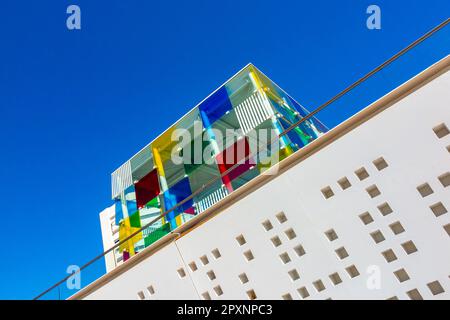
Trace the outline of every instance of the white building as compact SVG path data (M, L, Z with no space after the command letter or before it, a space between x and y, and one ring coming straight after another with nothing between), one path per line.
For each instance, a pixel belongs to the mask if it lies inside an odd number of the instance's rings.
M450 299L450 122L450 55L443 59L341 124L282 161L277 175L260 175L195 217L128 260L72 297L76 299L424 299ZM100 215L105 249L114 245L113 210L107 209ZM115 257L107 257L107 264L113 265Z
M114 205L105 209L99 214L100 219L101 233L102 231L103 248L106 250L113 247L117 243L119 242L119 228L115 222L115 210ZM105 257L106 271L109 272L110 271L123 262L122 257L119 253L117 247L116 249L106 254Z

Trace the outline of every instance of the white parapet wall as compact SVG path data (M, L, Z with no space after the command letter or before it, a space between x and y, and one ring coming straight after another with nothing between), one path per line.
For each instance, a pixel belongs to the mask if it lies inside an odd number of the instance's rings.
M450 120L450 62L448 57L353 117L360 118L358 125L350 125L352 118L342 124L346 129L319 148L320 141L309 147L310 153L264 184L251 184L237 201L222 207L216 205L209 209L219 211L208 220L200 223L137 263L125 263L103 279L77 294L74 298L95 299L392 299L450 299L450 171ZM371 107L381 110L364 117Z

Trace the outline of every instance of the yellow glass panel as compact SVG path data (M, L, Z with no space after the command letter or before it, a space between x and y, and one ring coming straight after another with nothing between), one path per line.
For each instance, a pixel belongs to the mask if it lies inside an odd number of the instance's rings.
M160 157L161 162L164 162L170 159L171 159L171 155L173 147L175 147L178 143L178 141L173 141L172 136L173 132L177 129L173 126L167 130L160 136L154 141L152 142L151 147L154 153L155 148L156 149L157 149L161 158Z
M123 242L122 241L133 234L135 232L139 230L139 228L131 227L130 223L130 219L128 217L120 221L119 226L119 241ZM125 249L128 253L129 251L130 256L134 255L135 254L134 245L136 243L142 239L142 232L141 232L136 235L127 241L120 244L119 247L119 252L123 252Z
M175 221L176 219L176 225L179 226L182 224L181 214L177 216L176 215Z
M268 159L265 159L264 163L258 163L257 166L258 169L261 173L270 168L270 167L286 158L290 155L294 153L294 151L291 146L287 146L271 156L270 158L270 162L268 162Z

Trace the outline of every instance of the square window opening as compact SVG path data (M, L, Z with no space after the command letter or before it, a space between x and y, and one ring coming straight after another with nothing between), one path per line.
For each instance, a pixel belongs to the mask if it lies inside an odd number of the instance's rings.
M450 172L448 172L444 174L438 177L438 178L441 183L443 187L448 187L450 184Z
M417 289L413 289L407 292L406 293L411 300L423 300L423 298L420 293Z
M329 276L330 279L334 285L338 285L338 284L342 283L342 280L339 274L337 272L335 273L334 273L330 275Z
M378 171L380 171L388 167L388 164L383 157L381 157L373 161L374 166L376 167Z
M359 271L358 270L355 265L352 265L350 266L345 269L350 277L350 278L354 278L360 275Z
M386 202L377 207L380 212L383 216L386 216L392 213L393 211L389 204Z
M418 250L413 241L408 241L402 244L401 245L406 253L409 255L418 251Z
M266 221L262 222L262 224L265 230L268 231L272 230L273 228L273 226L271 222L269 221L271 220L264 220Z
M276 217L279 223L281 224L287 221L288 220L284 212L281 212L277 214Z
M393 261L397 260L397 256L396 256L394 251L391 249L385 250L387 251L382 252L382 254L386 261L389 263Z
M303 246L301 245L296 245L298 246L294 247L294 250L297 255L297 256L301 257L302 256L306 253Z
M198 270L198 268L195 262L193 260L192 262L188 264L188 265L192 272L196 272L194 271Z
M204 255L200 257L200 260L203 265L205 265L209 264L209 260L207 256L205 255Z
M430 207L431 210L436 217L438 217L442 215L447 213L448 212L444 205L440 202L437 203L431 206Z
M439 281L435 281L433 282L427 284L427 285L429 289L432 293L433 295L437 295L445 292L444 288L442 286Z
M333 195L334 197L334 193L330 186L328 186L324 188L321 191L322 193L326 200L327 199L328 199L332 197Z
M338 237L338 236L334 229L331 229L327 231L326 230L325 234L329 241L333 241L339 238Z
M244 284L249 282L248 276L244 273L243 273L238 276L238 277L241 283Z
M282 299L285 300L293 300L291 294L287 293L283 295L282 294Z
M155 290L153 286L154 285L151 285L147 287L147 292L148 290L149 295L153 295L155 294Z
M202 292L202 296L203 300L211 300L211 297L209 293L208 292L204 292L203 294Z
M346 249L344 248L346 247L341 247L337 249L336 248L335 252L340 259L342 260L348 257L349 255Z
M306 287L302 287L298 289L297 290L300 296L304 299L310 296L310 295Z
M289 275L292 281L295 281L299 279L300 277L300 276L297 270L295 269L291 269L293 270L288 271L288 275Z
M400 269L396 271L395 270L394 274L400 283L404 282L410 279L410 278L408 274L405 269Z
M245 258L246 258L247 261L252 261L254 258L254 256L251 250L248 250L243 253Z
M345 190L351 187L351 184L347 177L344 177L339 180L338 179L338 183L343 191L344 190Z
M443 123L433 128L433 130L436 136L440 139L448 135L450 132L445 123Z
M257 297L255 292L252 288L250 291L249 289L246 293L249 300L253 300L257 299Z
M369 175L365 168L363 167L361 167L361 168L355 171L356 176L358 177L360 181L362 181L369 177Z
M274 247L278 247L282 244L281 239L277 236L274 237L270 239Z
M291 228L287 230L286 229L285 233L288 239L291 240L295 238L296 238L296 234L294 230Z
M320 292L326 289L322 281L323 280L318 280L314 282L313 281L313 285L318 293L319 292Z
M215 293L218 297L222 295L223 295L223 291L220 285L217 286L213 288L213 289Z
M367 225L373 222L374 220L370 214L369 212L367 212L360 214L359 217L365 226L366 225Z
M380 230L376 230L378 231L375 231L370 234L375 243L377 244L384 241L385 239L384 235L383 234Z
M180 278L184 278L186 275L186 273L184 269L182 268L181 268L177 270L177 272Z
M431 187L428 183L425 183L417 187L417 189L421 196L424 197L431 195L433 193L434 193L433 189Z
M375 185L371 185L373 186L368 187L366 190L370 197L373 198L374 198L380 195L381 193L377 186Z
M211 280L211 281L216 279L216 276L213 270L211 270L207 272L207 277L208 275L209 280Z
M242 245L246 244L246 240L244 236L242 234L236 237L236 241L238 242L239 246L244 246Z
M394 234L397 235L402 233L406 231L400 222L401 221L396 221L398 222L395 222L390 225L389 226Z
M221 257L221 253L220 253L219 249L215 248L217 249L212 250L212 252L211 252L214 258L217 259Z
M279 257L283 264L287 264L287 263L291 262L291 258L289 256L287 252L285 252L281 254L280 253Z

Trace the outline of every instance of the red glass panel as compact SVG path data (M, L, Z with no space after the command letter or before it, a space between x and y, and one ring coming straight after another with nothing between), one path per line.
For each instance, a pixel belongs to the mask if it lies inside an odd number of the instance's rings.
M230 182L244 173L253 167L254 165L252 157L244 161L244 159L250 155L250 147L247 138L244 138L239 140L231 146L226 149L216 157L219 169L222 174L234 166L239 163L235 168L222 177L223 182L227 187L228 189L232 188Z
M157 170L155 169L138 181L135 185L136 197L137 205L139 209L143 208L146 204L160 194L160 188L158 178Z

